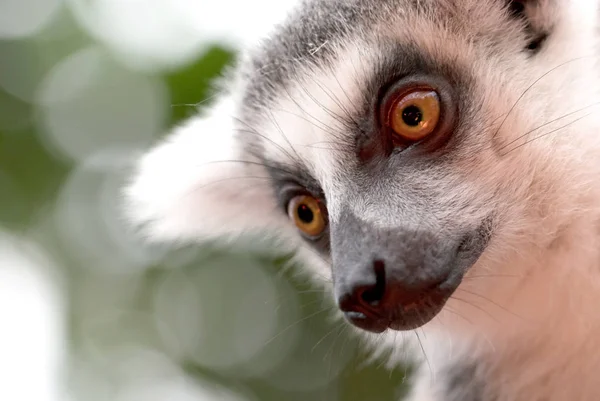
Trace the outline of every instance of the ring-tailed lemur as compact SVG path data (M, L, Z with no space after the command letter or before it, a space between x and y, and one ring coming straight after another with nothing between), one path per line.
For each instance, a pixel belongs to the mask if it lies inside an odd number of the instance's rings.
M141 158L136 174L126 191L129 217L154 241L237 239L241 234L279 239L274 251L295 250L311 275L331 289L342 315L381 348L382 342L404 355L403 345L393 341L398 330L422 333L414 351L422 366L410 395L412 401L533 401L600 400L600 334L600 164L599 74L595 59L598 0L306 0L261 43L244 52L236 66L222 81L220 99L210 110L186 122Z

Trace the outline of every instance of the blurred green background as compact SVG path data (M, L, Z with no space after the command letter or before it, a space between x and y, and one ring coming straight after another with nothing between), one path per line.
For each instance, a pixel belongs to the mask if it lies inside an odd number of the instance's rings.
M285 260L272 260L259 255L245 255L230 249L199 247L172 249L145 246L128 229L118 214L118 195L133 156L209 101L209 83L236 58L238 42L183 29L174 12L170 21L151 25L167 13L158 0L127 5L139 9L139 17L126 21L125 2L112 1L109 8L100 1L2 0L0 7L0 299L0 400L123 401L193 400L288 401L398 401L403 390L404 370L388 371L381 360L373 361L343 323L331 321L329 296L281 267ZM224 13L211 15L213 2L198 1L196 7L206 20L224 18ZM122 30L129 25L136 27L133 34ZM191 2L178 1L182 11Z

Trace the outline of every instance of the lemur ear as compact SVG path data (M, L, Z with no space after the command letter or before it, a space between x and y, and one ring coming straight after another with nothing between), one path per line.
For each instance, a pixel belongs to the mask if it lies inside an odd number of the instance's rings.
M167 138L143 155L137 163L133 177L125 190L126 212L127 218L135 225L152 241L172 241L185 242L237 237L248 232L271 232L287 223L284 214L277 210L275 198L269 184L267 171L261 165L244 162L251 160L242 150L235 133L233 100L224 98L205 114L193 118L171 132Z

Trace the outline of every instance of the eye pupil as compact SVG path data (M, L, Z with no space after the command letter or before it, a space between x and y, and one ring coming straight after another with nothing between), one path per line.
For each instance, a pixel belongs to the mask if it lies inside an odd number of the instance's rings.
M405 124L412 127L417 127L422 122L423 118L423 114L420 108L416 106L412 105L405 108L402 113L402 119Z
M306 205L302 204L298 206L297 211L297 215L300 220L304 223L309 224L313 222L314 218L314 214L310 208Z

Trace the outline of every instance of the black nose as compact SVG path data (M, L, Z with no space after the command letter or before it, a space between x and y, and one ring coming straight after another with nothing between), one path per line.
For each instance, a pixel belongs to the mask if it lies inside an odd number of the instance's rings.
M373 332L382 332L389 328L400 330L410 330L420 326L436 315L443 306L451 292L451 286L446 285L449 280L448 276L413 279L409 278L402 280L390 277L386 273L386 267L384 261L376 260L368 273L346 281L344 290L339 295L338 304L348 320L358 327Z

